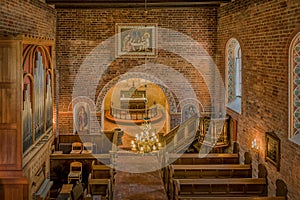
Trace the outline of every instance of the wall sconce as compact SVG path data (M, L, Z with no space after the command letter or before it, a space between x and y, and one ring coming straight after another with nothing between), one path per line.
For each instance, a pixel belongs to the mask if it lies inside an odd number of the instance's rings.
M252 142L252 146L251 144L252 149L256 152L258 152L259 148L258 142L257 141L255 137L253 141Z

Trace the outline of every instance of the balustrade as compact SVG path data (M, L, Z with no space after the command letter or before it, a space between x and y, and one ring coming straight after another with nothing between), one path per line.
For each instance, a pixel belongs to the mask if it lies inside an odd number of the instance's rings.
M117 119L132 120L137 120L150 119L157 116L158 112L157 111L157 106L154 106L150 108L144 109L124 109L111 106L110 109L110 115L113 117Z

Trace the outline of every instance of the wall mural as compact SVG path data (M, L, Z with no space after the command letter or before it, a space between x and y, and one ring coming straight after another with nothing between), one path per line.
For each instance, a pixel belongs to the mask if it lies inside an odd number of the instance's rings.
M116 24L116 30L118 34L118 40L116 45L117 49L117 56L125 55L130 56L142 56L146 55L155 56L156 52L157 41L156 40L156 28L157 24Z
M23 84L23 153L24 152L31 147L30 146L34 144L37 139L45 133L52 127L53 121L53 109L52 88L53 90L52 81L52 67L51 46L42 46L30 44L23 44L23 71L24 75Z
M79 102L81 103L77 103L74 108L74 126L75 130L74 133L77 134L87 134L89 133L90 125L90 109L88 104L87 103Z
M196 109L195 105L191 104L189 104L185 105L182 109L182 122L183 122L195 115L199 116L199 112L197 108Z

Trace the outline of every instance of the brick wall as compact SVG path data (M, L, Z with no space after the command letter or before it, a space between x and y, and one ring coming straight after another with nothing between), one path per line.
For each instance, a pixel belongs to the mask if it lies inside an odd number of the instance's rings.
M287 184L289 192L287 197L294 200L298 199L300 195L299 187L300 187L299 175L300 151L298 146L288 140L288 48L294 31L300 26L300 1L296 0L278 0L274 1L260 0L247 1L237 0L233 2L220 7L218 14L219 18L218 23L217 63L221 71L224 71L224 66L225 60L224 55L226 42L232 37L237 38L241 45L243 66L242 71L242 115L234 115L238 120L238 140L239 141L242 155L245 151L250 151L251 146L251 142L255 137L259 142L261 148L259 152L259 156L252 153L254 164L254 172L257 176L257 168L258 162L266 165L268 172L269 195L275 195L275 187L276 179L283 179ZM280 172L277 172L275 166L265 162L265 131L275 131L281 140L281 165Z
M38 0L23 1L21 0L5 0L1 2L1 13L0 17L1 25L0 35L13 35L24 34L32 36L36 36L46 38L55 39L56 15L55 9L44 3Z
M177 31L190 37L199 43L210 56L214 56L216 49L217 8L186 8L184 9L149 9L146 20L143 9L57 9L57 36L56 40L57 60L57 68L59 72L59 132L67 133L73 130L73 123L71 118L63 117L70 114L70 106L73 99L78 96L86 96L96 103L100 97L100 100L105 94L104 88L109 89L113 79L118 78L127 73L135 70L137 66L145 64L145 58L122 58L114 59L114 45L109 46L103 50L103 55L92 53L110 38L116 34L116 23L155 23L158 27ZM176 71L185 78L195 92L197 98L203 105L206 111L210 111L210 98L206 84L202 76L193 67L187 60L173 53L162 50L159 50L157 58L147 58L147 62L152 62L156 64L163 65ZM179 104L186 91L174 86L174 82L180 86L187 84L182 82L181 78L175 78L160 68L161 75L170 78L166 81L168 89L173 93L175 101ZM101 58L107 59L111 62L106 70L101 77L94 77L95 73L98 73L97 62L101 62ZM86 68L82 67L87 61L92 66ZM76 79L81 73L86 74L80 80ZM77 87L84 87L79 92L73 92ZM145 74L145 78L153 69L148 69ZM79 82L84 83L85 86L79 85Z

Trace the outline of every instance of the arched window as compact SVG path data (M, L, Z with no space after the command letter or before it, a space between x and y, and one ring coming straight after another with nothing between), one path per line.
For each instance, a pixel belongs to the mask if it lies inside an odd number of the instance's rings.
M226 75L225 79L226 89L226 95L227 107L239 113L241 113L241 107L242 85L242 54L239 42L234 38L232 38L227 42L226 49Z
M294 38L291 43L289 50L289 64L290 78L289 83L290 89L289 93L290 98L289 115L289 139L296 143L300 145L300 31Z

